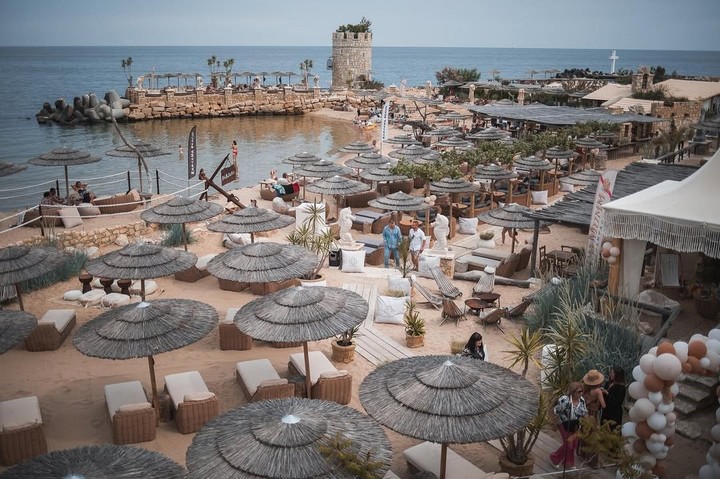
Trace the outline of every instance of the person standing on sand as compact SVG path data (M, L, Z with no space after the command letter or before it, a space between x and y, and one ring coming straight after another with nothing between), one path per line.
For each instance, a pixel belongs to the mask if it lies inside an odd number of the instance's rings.
M182 145L179 145L178 148L178 156L179 162L183 162L184 160L184 154L183 150Z
M409 249L415 270L419 270L419 255L423 252L424 248L426 235L424 234L423 230L419 228L419 221L413 220L411 229L408 233L409 243Z
M395 221L391 219L388 225L384 227L382 234L384 245L384 267L389 269L389 261L390 255L392 252L396 267L400 262L398 247L402 240L402 236L400 230L396 225Z

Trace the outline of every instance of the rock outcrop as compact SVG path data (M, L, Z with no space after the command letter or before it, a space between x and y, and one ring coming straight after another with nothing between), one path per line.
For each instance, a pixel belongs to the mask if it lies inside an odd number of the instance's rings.
M44 103L42 109L36 114L36 118L39 123L54 122L65 124L90 123L109 121L113 119L125 119L129 114L130 100L120 97L116 91L110 89L102 100L98 100L94 93L85 94L81 97L75 97L72 104L68 104L64 98L60 98L52 105L48 102Z

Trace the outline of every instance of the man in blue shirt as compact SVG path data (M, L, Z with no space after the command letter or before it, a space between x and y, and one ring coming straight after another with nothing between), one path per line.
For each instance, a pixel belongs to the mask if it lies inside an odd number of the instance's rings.
M402 236L400 230L396 225L394 220L390 219L389 223L383 230L382 236L384 243L384 267L389 268L389 259L391 252L392 252L396 267L400 262L398 247L402 240Z

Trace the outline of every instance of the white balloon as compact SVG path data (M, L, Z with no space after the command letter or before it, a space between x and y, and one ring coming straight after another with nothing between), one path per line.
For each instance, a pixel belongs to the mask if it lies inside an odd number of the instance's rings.
M653 355L649 354L645 354L640 358L639 363L640 369L646 374L654 374L654 370L653 366L654 360L657 358Z
M661 460L666 458L668 454L668 450L664 450L656 453L655 454L656 459Z
M613 256L609 256L611 257L606 258L607 263L610 264L615 264L617 261L617 257Z
M639 365L633 368L632 374L634 379L639 382L643 383L646 376L646 375L642 370Z
M671 385L669 389L673 397L677 396L679 392L679 385L676 383L675 383Z
M713 426L711 430L711 435L714 442L719 443L720 441L720 424L716 424L718 425Z
M683 341L678 341L673 344L675 350L675 354L678 358L683 363L687 362L688 356L688 343Z
M628 416L630 420L630 421L635 422L635 423L644 421L647 418L643 417L642 417L640 409L634 406L633 406L629 409L628 414Z
M611 242L604 242L602 245L602 249L609 250L613 247Z
M622 425L621 432L623 437L636 437L635 429L636 427L636 423L634 422L627 422Z
M649 349L648 354L650 354L654 356L657 356L657 346L655 346Z
M641 398L647 397L649 393L642 382L635 381L631 383L628 387L628 393L632 399L637 400Z
M682 364L678 358L673 354L665 353L658 356L653 363L654 374L664 381L668 381L675 380L682 373Z
M709 448L708 452L712 458L716 459L716 460L720 459L720 444L716 443Z
M657 406L661 404L663 400L663 396L662 392L649 392L647 397L653 404Z
M636 415L640 418L638 422L645 420L655 413L655 406L648 398L642 398L637 400L633 408L637 410Z
M710 359L706 357L702 357L704 358L700 359L700 364L702 368L708 369L710 366Z
M623 447L623 448L625 452L628 456L633 456L634 454L634 450L632 444L625 444Z
M662 451L663 449L663 444L656 441L646 440L645 443L647 448L649 452L653 453L653 455Z
M665 415L658 412L654 412L654 413L650 415L647 419L647 423L652 429L656 431L660 431L664 429L667 425L667 421Z
M708 338L705 336L699 333L697 333L692 335L689 342L696 341L694 340L699 340L703 342L706 342Z
M710 363L708 367L709 370L714 372L717 371L720 366L720 356L717 352L713 351L708 351L706 355L706 357L709 361Z
M660 432L662 436L665 436L665 440L666 439L675 435L675 428L673 427L668 426L661 431Z
M698 475L699 479L717 479L712 468L713 467L708 464L704 464L700 469Z
M672 403L664 404L666 403L662 403L657 406L657 411L663 414L666 414L674 410L674 404Z
M706 347L717 354L720 354L720 340L709 338L706 342Z
M645 453L639 457L638 462L641 464L645 464L649 466L649 468L655 467L656 463L656 459L653 454Z
M716 328L713 329L708 332L708 338L720 341L720 329Z
M620 248L616 247L612 247L609 251L611 256L614 257L618 257L620 254Z
M666 418L669 424L670 423L674 423L676 420L677 419L677 415L673 412L668 412L670 413L666 413Z

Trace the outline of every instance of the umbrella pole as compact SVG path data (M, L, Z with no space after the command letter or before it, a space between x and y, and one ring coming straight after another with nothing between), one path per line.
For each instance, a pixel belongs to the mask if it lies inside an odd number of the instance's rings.
M145 299L145 280L143 279L141 279L141 299L144 303Z
M155 373L154 365L155 363L154 359L151 354L148 358L148 362L150 374L152 394L152 405L155 411L156 419L157 424L159 424L159 407L157 395L157 389Z
M451 240L455 235L455 231L453 219L453 200L452 195L450 195L450 199L449 216L448 221L449 219L450 233L449 235Z
M440 479L445 479L446 477L447 455L447 444L442 442L441 446L440 471Z
M512 228L511 231L512 235L511 242L511 254L514 253L516 236L516 228Z
M254 233L251 232L250 234L251 238L251 243L254 243Z
M305 367L305 380L306 396L308 399L312 399L312 395L311 391L312 385L311 383L309 353L307 340L303 344L303 352Z
M64 165L65 178L66 184L66 197L69 198L69 183L68 166L66 165Z
M186 232L185 223L182 223L182 236L184 249L187 253L188 249L187 243Z
M139 180L140 192L141 194L144 190L143 186L142 173L142 168L140 159L138 156L138 162Z
M21 294L21 287L19 283L17 283L16 285L15 283L16 296L18 300L20 310L24 312L24 307Z
M471 196L470 214L471 218L474 217L475 217L475 203L476 193L472 191Z
M430 213L431 209L429 206L426 210L425 221L425 231L428 236L432 236L430 234Z

